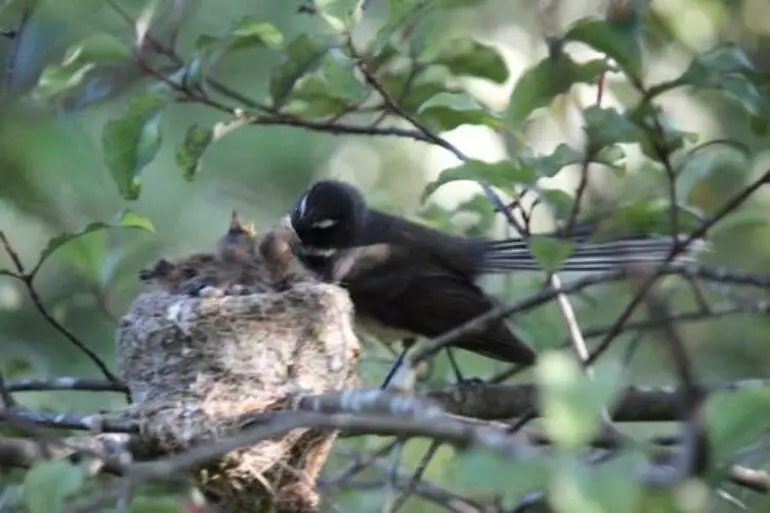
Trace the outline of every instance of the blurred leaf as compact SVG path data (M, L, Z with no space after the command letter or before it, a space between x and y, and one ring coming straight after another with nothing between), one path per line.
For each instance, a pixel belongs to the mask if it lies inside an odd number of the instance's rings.
M558 464L554 466L554 475L549 487L549 501L556 513L607 513L641 511L637 509L643 492L636 476L636 469L643 463L638 455L627 453L620 453L617 457L600 465L594 465L580 460L579 456L572 454L562 455Z
M314 40L304 33L293 40L287 45L282 62L273 68L270 80L270 94L275 107L279 108L285 103L298 80L319 67L329 47Z
M186 510L183 506L183 499L179 498L165 497L150 497L141 495L133 498L129 511L132 513L184 513L191 510Z
M131 55L131 51L128 46L110 34L96 33L68 49L60 65L47 66L43 69L32 97L41 100L46 100L52 98L81 84L86 75L97 66L101 65L120 64L127 62Z
M86 62L92 62L99 65L108 64L121 64L131 58L131 50L127 44L110 34L102 33L97 33L90 36L68 51L64 61L78 60Z
M465 92L457 93L440 92L421 105L418 110L421 120L425 121L430 127L439 131L449 131L463 124L484 125L497 129L503 127L503 123L485 107L478 102L475 98Z
M716 453L715 460L723 465L729 463L729 456L736 451L756 442L770 427L770 416L766 415L770 408L770 389L762 387L751 387L730 391L720 391L709 396L706 405L706 413L710 439Z
M458 492L471 494L477 497L484 495L501 494L510 499L522 494L529 490L541 488L546 484L549 476L550 461L546 458L515 460L503 457L487 449L461 452L456 456L450 475L453 486L457 486ZM518 476L511 480L512 475Z
M525 120L534 110L548 105L555 97L565 93L576 83L593 83L608 68L604 60L592 60L582 64L578 64L560 50L556 50L554 54L542 60L536 65L523 73L514 87L506 114L506 119L511 126L515 127Z
M740 145L726 142L718 144L710 144L697 148L690 152L678 171L675 182L677 199L683 202L687 202L694 188L700 183L708 178L715 169L720 169L724 163L727 153L739 153L745 159L748 155L748 149Z
M622 375L620 365L614 364L597 368L594 380L585 376L577 363L571 358L562 353L548 352L540 356L535 372L539 386L539 399L543 416L543 425L554 442L563 448L574 450L580 448L592 438L597 431L600 412L619 391Z
M553 213L557 219L562 220L566 219L572 212L574 200L571 195L560 189L542 189L540 196L550 207Z
M162 141L160 126L162 109L167 105L169 99L166 95L157 93L144 93L132 98L123 116L107 122L102 133L102 143L106 165L110 168L114 180L122 197L131 200L137 199L141 191L141 183L138 177L142 169L154 159Z
M69 240L67 244L60 246L58 250L61 256L77 271L87 280L95 282L99 280L101 266L106 254L108 250L108 244L106 236L103 230L99 230L82 234L78 237Z
M66 65L48 66L44 69L33 93L33 98L41 100L47 100L73 88L80 85L86 75L95 67L95 63L84 63L75 61Z
M532 169L520 166L518 162L510 161L502 161L494 163L488 163L472 159L459 166L443 170L437 179L427 185L423 193L422 202L431 194L441 186L452 181L463 180L485 181L492 185L507 191L513 190L516 184L529 184L535 181L536 177Z
M503 58L494 47L480 43L472 39L465 38L461 39L450 39L442 48L434 63L446 66L453 75L485 78L497 83L503 83L509 78L509 71Z
M74 233L65 233L51 239L48 243L46 247L41 253L35 268L39 268L45 261L48 258L61 247L78 238L90 233L111 228L134 228L146 231L155 232L154 227L148 219L126 208L118 214L115 219L109 222L94 222L90 223L81 230Z
M615 21L584 18L573 24L564 36L565 41L581 42L591 47L595 50L612 58L628 77L638 80L641 78L642 56L639 40L639 24Z
M391 38L398 30L416 22L420 18L425 15L431 10L437 7L441 3L434 0L390 0L388 3L388 15L385 23L378 31L367 52L376 56L383 50Z
M719 90L738 101L748 113L754 117L767 117L768 113L767 99L754 84L751 79L755 72L754 66L741 48L731 43L719 47L695 58L685 72L677 79L670 83L668 88L680 85L689 85L702 88L710 88Z
M176 161L182 171L184 179L188 181L192 181L201 169L201 157L206 149L212 141L213 137L213 133L211 129L203 129L199 125L195 124L188 129L183 142L176 153Z
M716 237L725 234L733 234L741 230L756 228L766 228L770 222L770 217L768 217L766 212L747 209L743 209L732 213L722 220L709 230L712 237Z
M13 380L24 376L35 370L33 364L28 360L16 357L14 358L10 358L5 361L2 366L3 376L7 379Z
M366 87L355 77L355 64L347 55L337 48L333 48L328 51L323 60L321 72L326 82L328 88L332 96L354 102L362 99L367 92Z
M644 134L633 121L614 108L603 108L596 106L591 106L583 111L585 122L584 129L592 146L597 149L620 143L637 143L644 139Z
M557 271L566 258L570 256L574 249L574 244L568 241L562 241L539 235L534 235L529 238L529 246L533 255L546 271L553 272Z
M645 130L646 136L641 139L641 149L645 155L656 161L661 161L660 151L667 156L678 150L683 148L688 144L692 144L697 142L699 134L694 132L685 132L675 127L671 118L664 113L660 108L648 103L643 103L633 114L634 121Z
M539 177L553 177L562 169L567 166L581 163L584 159L583 155L564 143L560 143L557 147L551 154L543 156L533 157L522 156L521 159L524 163L526 167L531 167Z
M62 511L65 499L79 490L84 485L84 473L82 469L62 460L49 460L36 463L27 473L24 479L24 491L25 501L31 513L54 513Z
M363 0L314 0L313 3L319 13L332 28L339 32L351 29L361 20Z
M233 39L230 45L230 49L237 50L259 46L268 46L274 48L280 48L283 44L283 34L272 24L255 17L246 17L240 20L231 33Z
M644 198L620 205L616 207L612 216L605 217L599 224L596 230L596 235L600 238L614 233L633 234L671 234L671 222L670 206L667 199L661 198ZM689 232L698 228L703 220L691 212L679 207L679 228L681 232Z
M301 115L307 118L317 118L335 115L343 111L347 107L348 103L345 99L333 95L326 80L322 76L314 74L301 81L295 88L291 95L291 101L284 107L283 111L292 114Z

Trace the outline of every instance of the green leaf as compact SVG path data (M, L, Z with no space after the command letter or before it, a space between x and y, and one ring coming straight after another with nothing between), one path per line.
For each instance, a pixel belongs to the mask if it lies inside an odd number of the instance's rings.
M166 497L150 497L141 495L134 498L129 509L130 513L183 513L196 508L191 508L187 509L183 508L183 502L180 498Z
M299 79L318 68L321 64L329 46L320 44L312 39L307 34L302 34L293 40L287 45L282 62L273 69L269 87L274 106L279 109L288 99L295 85Z
M548 204L555 217L560 220L565 220L570 216L573 208L574 200L571 195L560 189L541 189L540 194L540 198Z
M540 356L535 372L538 383L539 399L543 416L543 426L556 444L565 449L574 450L584 446L595 434L599 424L599 416L602 409L607 406L620 390L622 370L619 364L614 364L597 368L593 379L588 378L572 358L562 353L548 352Z
M473 97L466 92L456 93L441 92L421 105L418 110L419 116L429 127L439 131L448 131L465 124L484 125L498 129L502 129L504 125L500 119L493 114Z
M283 111L292 114L301 115L306 118L320 118L335 115L341 112L347 107L348 103L344 98L340 98L334 95L330 90L327 82L321 75L315 74L304 78L294 89L291 95L291 101L284 107Z
M600 222L596 232L597 237L605 237L615 233L630 234L671 234L671 222L670 205L667 198L659 197L657 198L645 198L617 206L614 210L612 216L607 217ZM702 224L702 219L690 211L679 208L679 232L688 232L696 229Z
M388 14L386 22L380 29L371 44L367 53L376 56L384 49L394 34L399 30L417 22L421 18L425 16L432 10L438 7L440 3L434 0L390 0L388 3Z
M98 65L123 64L131 57L131 52L128 46L113 36L108 34L97 33L90 36L67 50L61 64L45 67L40 77L33 93L33 97L40 100L46 100L54 97L81 84L86 75Z
M554 474L549 487L549 501L555 513L607 513L641 511L664 511L662 510L642 510L637 507L643 496L643 490L636 475L640 466L644 463L638 454L620 452L617 456L599 465L581 461L581 456L574 454L562 454L554 466Z
M229 46L230 49L235 50L250 48L257 46L267 46L276 49L281 48L284 41L282 33L272 24L255 17L245 17L239 21L231 32L232 40Z
M639 42L639 23L615 22L608 20L604 20L584 18L573 24L564 36L564 40L584 43L599 52L605 54L613 59L628 77L639 80L641 76L642 60L641 48Z
M337 48L333 48L328 51L323 60L321 72L326 82L328 90L332 96L351 102L355 102L363 99L367 91L363 84L356 78L355 71L355 63L344 53Z
M452 74L460 76L471 76L485 78L497 83L503 83L509 78L509 71L503 58L495 48L467 38L460 39L450 39L444 46L434 62L447 67Z
M62 511L65 499L80 490L84 483L84 473L82 469L62 460L50 460L36 463L27 473L24 480L24 493L25 501L31 513L55 513Z
M17 357L13 358L6 358L2 366L3 374L6 379L15 379L20 378L33 372L35 369L31 361Z
M50 256L60 248L74 240L94 232L112 228L128 228L139 229L144 231L155 232L154 227L149 219L136 213L129 209L125 209L118 214L112 221L106 222L101 221L90 223L78 232L62 234L50 240L45 248L41 253L36 264L35 269L39 268Z
M360 21L362 14L362 8L363 0L314 0L314 5L317 11L335 31L340 32L351 29Z
M492 185L511 192L516 184L529 184L535 181L537 177L531 169L520 166L518 162L510 161L502 161L494 163L488 163L473 159L470 160L459 166L443 170L437 179L427 185L423 193L423 201L431 194L441 186L447 183L459 180L485 181Z
M74 88L81 84L86 75L95 67L95 63L82 63L76 61L68 65L54 66L48 66L43 70L33 93L33 98L43 101L50 99L57 96L62 93Z
M83 277L87 280L93 282L98 282L100 275L101 268L108 250L108 243L106 233L102 230L82 234L78 237L69 240L67 244L63 244L58 250L61 257L66 261Z
M524 72L517 82L511 95L509 104L506 114L506 120L514 128L527 119L532 112L549 104L556 96L566 93L576 83L594 83L600 75L608 69L606 63L602 60L594 60L579 64L574 61L567 55L560 50L556 50L554 54L542 60L536 65Z
M568 166L582 163L584 159L583 155L566 144L562 143L550 154L544 156L534 157L522 156L521 159L525 166L532 168L539 177L553 177L562 169Z
M572 253L574 249L574 244L568 241L558 240L543 236L538 235L534 235L529 238L529 246L533 255L546 271L553 272L558 271L561 265Z
M102 143L105 161L110 170L120 193L125 199L136 200L141 192L141 184L139 177L141 170L153 160L162 142L162 135L160 129L161 114L169 99L167 95L156 93L144 93L131 99L124 115L107 123L102 133Z
M202 155L213 139L213 133L211 129L205 129L194 123L188 130L183 142L177 151L176 156L176 161L182 171L184 179L191 182L199 172L201 168L201 159Z
M91 62L99 65L112 64L121 64L131 58L131 50L129 46L112 35L104 33L98 33L90 36L74 47L69 50L65 59L65 63L76 60L83 62Z
M712 394L707 401L706 412L710 440L713 445L715 452L714 460L722 465L729 464L730 456L736 451L750 444L755 443L770 426L770 418L767 414L770 408L770 389L763 387L748 387L732 391L722 391Z
M677 199L683 202L687 202L694 188L700 183L706 179L716 170L724 167L727 163L729 158L740 155L745 163L748 152L746 148L737 145L719 144L710 144L691 151L678 171L675 184Z
M613 108L604 108L596 106L591 106L583 111L585 123L584 130L592 147L597 149L616 144L627 143L638 143L645 139L645 135L633 121L627 116Z

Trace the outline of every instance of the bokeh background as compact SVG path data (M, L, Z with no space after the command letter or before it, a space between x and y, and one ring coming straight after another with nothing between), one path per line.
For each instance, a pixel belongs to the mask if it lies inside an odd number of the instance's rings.
M45 65L60 61L68 46L97 30L129 35L133 31L101 0L60 0L42 2L19 42L0 40L4 96L0 108L0 225L27 266L31 266L51 238L63 232L76 231L89 222L109 220L125 207L147 216L157 231L116 230L92 234L64 247L48 260L34 284L53 315L107 361L112 362L114 325L141 289L136 271L160 258L208 248L224 230L233 207L263 228L287 212L295 199L314 178L331 176L357 183L375 206L410 216L426 215L434 222L454 231L479 230L479 216L437 214L437 205L447 212L479 191L471 182L451 184L434 195L426 208L418 203L424 186L443 169L459 163L447 151L410 140L332 135L279 126L249 127L235 131L206 150L201 173L194 182L185 182L173 156L190 124L209 125L222 119L220 113L194 104L173 104L163 117L163 145L157 158L142 172L143 192L137 201L122 200L104 162L100 139L103 124L122 113L127 100L126 85L139 78L130 68L94 78L82 92L55 111L25 100ZM760 70L770 71L770 5L767 0L653 0L653 15L647 29L646 76L650 82L672 78L683 71L693 56L727 40L744 47ZM435 16L434 37L469 34L500 47L512 74L504 85L469 79L469 89L487 104L502 110L519 75L547 53L543 37L561 30L577 18L602 12L601 1L490 0L457 2ZM752 149L752 161L726 159L711 177L694 190L690 202L708 214L769 165L768 138L753 134L742 111L724 98L682 89L665 94L659 101L677 127L698 132L702 139L735 138ZM99 377L98 370L40 317L20 283L0 278L0 364L9 379L63 375ZM752 314L684 324L679 329L694 358L697 375L708 382L770 375L766 319ZM579 110L595 101L595 87L580 86L538 113L517 140L483 127L463 126L444 135L471 157L489 161L501 160L523 144L544 153L562 142L577 144L581 141ZM319 22L297 12L298 2L189 1L178 47L184 56L200 33L220 34L243 15L262 17L277 26L287 37L318 30ZM770 232L762 222L736 223L713 234L714 250L703 261L755 272L768 268ZM488 454L459 460L446 448L428 469L428 477L482 495L496 485L526 488L526 479L510 480L513 471L496 472ZM256 99L266 98L267 81L277 53L265 50L234 55L217 64L216 74L223 82ZM620 179L602 170L592 171L592 197L626 198L642 194L663 195L659 175L646 169L641 158L630 150L628 178ZM92 411L123 406L120 395L58 392L19 395L28 406L61 411ZM566 325L551 305L514 319L517 331L540 349L560 346L566 338ZM652 342L657 334L649 332L642 337L628 376L634 383L663 384L674 381L664 353ZM585 328L606 325L625 305L628 289L618 285L592 292L590 300L576 302ZM502 298L519 298L538 289L543 276L524 275L489 282ZM372 343L365 381L374 386L384 374L388 351ZM351 511L376 510L389 491L375 490L347 499ZM609 77L603 106L621 105L629 99L628 88L618 77ZM356 36L367 39L386 12L383 5L373 2ZM494 362L464 354L464 369L471 375L489 375L500 367ZM0 26L15 27L23 1L5 1L0 12ZM680 280L666 281L679 309L695 304ZM767 192L761 192L742 209L761 221L766 211ZM547 184L572 192L577 180L576 169L567 169ZM402 459L407 468L421 456L424 443L409 443ZM432 379L438 384L449 377L446 361L438 357ZM346 449L361 449L374 440L341 444L340 462ZM144 2L119 1L130 13L139 13ZM413 503L407 511L432 511L426 504ZM540 214L537 227L548 229L552 220ZM610 358L621 357L628 344L620 344ZM0 267L11 268L8 256L0 253ZM584 48L573 49L578 58L591 57ZM504 234L499 223L487 233ZM721 292L709 289L706 294L716 299Z

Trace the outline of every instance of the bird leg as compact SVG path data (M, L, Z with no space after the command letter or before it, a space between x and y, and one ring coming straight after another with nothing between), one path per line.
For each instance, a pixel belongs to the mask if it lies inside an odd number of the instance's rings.
M478 377L466 378L463 375L461 371L458 363L454 355L453 351L451 347L446 347L445 350L457 382L458 386L472 386L485 383L484 381Z
M391 367L383 383L380 388L384 390L388 387L400 366L403 364L407 352L413 347L416 342L416 337L410 337L402 340L402 349L393 365Z

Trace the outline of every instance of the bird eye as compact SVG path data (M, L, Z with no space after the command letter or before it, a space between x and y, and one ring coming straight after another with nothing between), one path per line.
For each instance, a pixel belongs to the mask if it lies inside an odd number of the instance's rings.
M337 220L326 218L328 219L324 219L314 222L310 225L314 228L322 229L326 229L331 227L337 224Z

